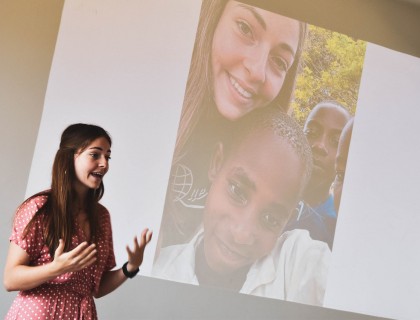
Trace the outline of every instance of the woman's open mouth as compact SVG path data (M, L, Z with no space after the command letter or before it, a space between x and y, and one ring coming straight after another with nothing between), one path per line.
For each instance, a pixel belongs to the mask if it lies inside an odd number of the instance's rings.
M103 173L99 172L92 172L91 175L92 176L96 179L98 180L102 180L102 179L104 175Z

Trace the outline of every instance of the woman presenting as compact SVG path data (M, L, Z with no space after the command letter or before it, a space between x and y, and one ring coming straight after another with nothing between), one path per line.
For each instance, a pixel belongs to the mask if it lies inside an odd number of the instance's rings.
M5 319L96 319L97 315L93 297L99 298L113 291L127 279L136 275L143 260L144 251L152 236L152 232L145 228L141 234L140 239L134 238L134 245L131 250L127 245L128 260L121 269L113 270L115 263L110 216L106 208L99 203L104 191L103 178L108 171L111 154L111 138L105 130L98 126L85 124L74 124L66 128L62 134L60 145L53 164L51 189L34 195L23 202L16 211L4 275L4 285L8 291L19 291Z

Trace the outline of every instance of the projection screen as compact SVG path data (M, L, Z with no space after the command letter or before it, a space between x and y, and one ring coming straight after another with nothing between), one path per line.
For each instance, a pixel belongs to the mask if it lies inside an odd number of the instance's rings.
M143 275L229 291L385 317L415 318L420 316L415 300L420 294L420 280L416 272L420 261L409 248L419 248L420 238L414 227L420 225L420 216L415 214L420 151L416 139L420 75L420 59L281 15L281 5L276 13L235 1L183 1L125 1L123 5L116 1L66 1L64 8L27 189L27 196L49 187L51 166L61 133L67 125L78 122L98 124L110 132L113 139L111 168L105 179L105 195L102 202L111 212L117 266L126 260L125 245L146 226L155 231L142 268ZM351 139L347 142L346 166L337 174L337 157L343 129L349 121L353 122ZM283 115L273 112L280 123L270 136L258 124L258 117L264 117L268 109L282 110ZM341 202L337 205L338 183L342 183ZM300 148L311 151L310 160L306 160ZM393 272L402 268L406 271L396 277ZM324 214L316 209L324 204L327 208Z

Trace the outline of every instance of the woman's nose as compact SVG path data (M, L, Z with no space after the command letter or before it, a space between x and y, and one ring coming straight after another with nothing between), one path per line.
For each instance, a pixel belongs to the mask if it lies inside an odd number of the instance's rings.
M247 71L252 82L263 83L266 81L266 76L268 56L268 52L264 48L258 47L253 50L252 49L244 59L243 64Z
M101 157L99 162L99 166L102 167L103 167L107 168L108 166L108 159L105 157Z

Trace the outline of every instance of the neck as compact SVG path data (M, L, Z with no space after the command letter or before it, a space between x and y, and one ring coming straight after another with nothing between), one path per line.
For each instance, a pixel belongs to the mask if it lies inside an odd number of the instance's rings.
M85 200L86 200L89 189L81 183L77 181L73 183L72 188L73 193L75 196L75 201L80 204L85 204Z
M303 198L306 203L313 207L320 205L322 203L328 198L330 186L329 185L325 186L319 185L310 185L310 183L306 189L305 188L304 196Z
M74 207L73 212L74 210L74 214L79 214L81 211L86 210L86 196L80 197L78 194L73 201Z
M222 288L237 292L239 292L243 285L246 279L247 274L249 270L249 266L240 269L228 274L220 274L211 269L207 262L205 257L204 246L203 240L198 247L196 251L195 264L195 270L198 281L201 286L204 286Z

